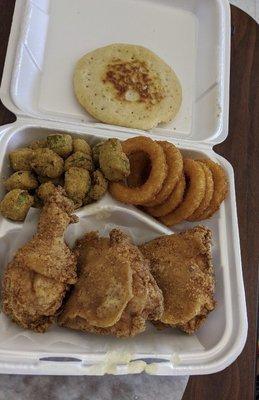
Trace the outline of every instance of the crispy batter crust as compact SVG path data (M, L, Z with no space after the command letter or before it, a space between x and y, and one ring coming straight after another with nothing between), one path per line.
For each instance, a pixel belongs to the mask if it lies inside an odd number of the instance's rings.
M151 161L151 170L146 182L142 185L138 187L130 187L120 182L111 182L109 186L109 190L111 194L115 199L127 204L142 205L153 199L156 194L160 191L167 174L167 167L166 158L163 149L154 141L147 137L139 136L137 137L129 138L122 143L122 148L127 156L136 152L142 151L147 154Z
M204 198L206 185L205 174L200 164L194 160L190 159L184 159L184 173L190 183L187 186L183 200L177 208L170 213L166 215L159 218L161 222L168 226L172 226L177 224L188 218L199 206L203 198Z
M77 220L71 214L73 207L72 202L64 196L62 188L57 188L52 196L46 202L41 213L38 225L38 230L35 236L17 252L13 259L8 265L3 278L3 311L22 327L34 330L38 332L45 332L52 322L54 316L61 305L63 298L70 283L76 282L76 259L65 243L63 237L65 231L70 222Z
M163 293L164 299L164 314L159 320L164 324L179 328L188 333L192 333L196 331L209 312L213 310L215 306L214 296L214 283L213 268L211 260L211 232L204 227L200 226L179 234L164 236L151 241L141 246L140 249L146 258L150 260L151 267L151 271Z
M59 319L59 324L74 329L102 334L112 334L118 337L126 337L133 336L145 330L147 319L158 319L162 315L163 309L163 301L162 294L150 272L148 263L143 257L137 247L131 244L128 237L118 229L115 229L110 232L110 239L100 238L97 233L92 232L86 235L77 243L76 248L80 273L79 280ZM81 285L87 285L86 281L93 268L98 262L102 261L103 265L107 267L106 261L106 254L111 252L121 264L121 257L129 262L132 275L132 285L131 283L132 294L117 322L111 326L106 327L100 323L98 327L90 322L90 318L82 317L80 309L86 306L80 293L77 288ZM112 294L114 270L109 279L107 276L103 282L103 291L110 287ZM96 297L96 291L94 286L91 293ZM121 268L120 264L117 264L117 269Z

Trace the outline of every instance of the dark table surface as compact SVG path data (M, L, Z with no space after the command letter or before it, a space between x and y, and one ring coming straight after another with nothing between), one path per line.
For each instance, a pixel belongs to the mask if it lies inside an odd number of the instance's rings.
M232 365L222 372L213 375L193 377L190 378L183 400L215 400L252 400L254 395L256 364L257 318L258 294L259 228L259 181L258 177L259 171L259 27L253 19L237 8L232 6L232 38L231 61L230 108L229 135L226 141L215 148L216 151L230 161L235 171L237 201L244 279L245 283L249 326L247 343L241 355ZM0 0L0 74L2 74L15 0ZM15 120L15 116L0 103L0 126ZM161 390L161 400L164 396Z

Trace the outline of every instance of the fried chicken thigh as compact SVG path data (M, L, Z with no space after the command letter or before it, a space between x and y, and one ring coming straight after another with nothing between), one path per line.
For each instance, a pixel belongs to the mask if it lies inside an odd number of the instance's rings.
M66 244L63 237L66 229L69 224L77 221L76 217L71 214L74 208L71 200L64 196L62 188L57 188L52 195L46 201L39 218L38 228L37 232L31 240L18 250L13 259L8 265L3 278L3 311L22 327L34 330L38 332L43 332L47 330L62 302L64 296L69 285L76 282L76 257L70 250Z
M139 247L142 253L150 262L151 271L164 296L164 312L160 320L162 324L158 324L158 326L164 324L179 328L188 333L192 333L196 331L204 320L209 312L213 310L215 306L214 296L214 283L213 268L211 260L211 231L203 226L199 226L179 234L174 234L160 237L145 244Z
M102 334L112 334L118 337L128 337L133 336L145 330L147 319L157 320L161 317L163 310L163 299L162 294L149 270L149 265L135 245L131 244L128 236L116 228L110 232L110 238L100 238L95 231L87 234L77 242L75 250L78 258L79 279L59 319L59 324L74 329Z

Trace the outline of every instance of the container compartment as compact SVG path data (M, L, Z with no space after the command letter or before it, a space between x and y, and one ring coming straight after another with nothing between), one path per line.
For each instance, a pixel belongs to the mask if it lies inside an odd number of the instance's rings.
M148 364L151 358L155 364L154 370L147 368L147 372L157 374L195 374L215 371L227 365L241 351L246 335L246 324L245 305L238 245L237 228L235 214L235 202L233 182L233 172L229 163L209 149L198 149L179 145L183 154L191 158L209 157L222 164L228 174L230 183L230 194L216 215L211 220L207 220L202 223L213 230L213 262L215 267L217 308L210 315L196 335L189 336L176 330L168 329L159 332L150 324L145 332L135 338L122 340L111 337L103 337L91 334L85 334L54 326L44 335L26 331L17 326L1 313L0 318L0 370L5 370L1 362L2 357L15 357L22 360L25 354L37 360L48 357L73 357L81 360L73 363L63 361L64 373L91 373L101 374L106 371L102 369L109 355L115 353L117 369L112 373L127 373L129 366L120 367L126 354L131 360L142 359ZM80 218L80 223L69 227L67 237L70 244L85 231L98 229L105 234L115 225L121 226L134 234L135 242L149 240L162 234L170 234L171 230L163 226L145 214L133 207L128 207L115 201L107 194L100 202L77 210L77 214ZM8 174L8 153L15 148L28 145L31 141L42 138L56 130L65 130L74 135L80 135L92 143L117 134L109 131L88 128L84 128L84 133L76 126L67 129L66 125L51 123L21 125L18 121L11 128L1 135L1 146L2 150L0 161L1 176ZM39 210L33 210L27 222L23 224L11 222L0 216L1 254L7 255L1 259L0 271L3 271L9 256L10 242L15 247L15 241L20 240L21 234L26 242L36 228L34 219ZM198 225L194 223L184 223L174 228L174 233ZM57 372L61 361L48 361ZM82 363L92 370L82 372ZM35 371L41 371L41 361ZM15 373L20 371L18 364ZM77 368L73 371L73 367L76 363Z

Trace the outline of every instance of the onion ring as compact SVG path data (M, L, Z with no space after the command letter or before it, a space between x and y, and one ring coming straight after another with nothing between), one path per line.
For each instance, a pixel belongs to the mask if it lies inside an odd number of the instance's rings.
M137 187L143 185L146 181L150 173L151 166L149 158L144 152L139 151L128 156L128 158L130 162L130 174L127 178L127 185L130 187Z
M149 214L154 217L161 217L166 215L173 211L175 208L179 206L183 199L186 183L184 175L183 175L177 183L174 189L164 203L156 206L145 209L145 211Z
M207 209L199 216L199 220L209 219L219 208L221 204L227 196L228 192L228 180L225 172L223 168L218 164L208 159L201 159L199 161L205 164L211 171L213 176L214 186L214 190L213 194L212 199Z
M144 205L148 207L153 207L160 204L164 202L172 192L180 178L183 171L183 159L181 154L177 147L171 143L164 141L158 141L157 143L161 146L165 154L168 168L168 172L163 184L162 188L158 194L156 195L154 200Z
M199 206L204 196L205 192L206 185L205 174L203 169L199 162L189 159L184 159L184 171L185 175L189 180L183 201L175 210L165 216L159 218L159 220L167 226L172 226L183 221L193 214L194 212Z
M127 204L142 205L152 200L156 194L160 191L167 173L167 167L165 154L161 146L151 139L147 137L140 136L128 139L122 143L122 148L125 154L128 156L133 153L141 151L145 152L148 155L151 162L151 170L147 181L139 187L131 188L120 182L111 182L109 186L109 190L111 194L115 199Z
M187 220L190 221L195 221L199 220L200 217L208 207L212 199L214 191L214 185L213 176L211 171L206 164L198 161L202 167L203 167L205 175L206 181L206 186L205 195L200 205L195 211Z

